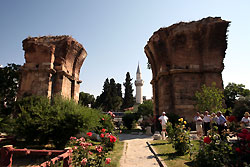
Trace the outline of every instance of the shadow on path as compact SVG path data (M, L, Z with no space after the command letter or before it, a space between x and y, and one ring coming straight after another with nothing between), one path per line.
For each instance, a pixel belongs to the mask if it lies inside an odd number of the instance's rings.
M140 135L126 134L119 134L118 136L120 141L126 140L141 139L148 139L146 138L151 139L152 139L152 136L146 135Z

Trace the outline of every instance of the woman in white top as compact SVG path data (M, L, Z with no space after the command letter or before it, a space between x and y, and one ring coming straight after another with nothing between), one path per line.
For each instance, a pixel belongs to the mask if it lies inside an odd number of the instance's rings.
M241 123L243 123L245 127L248 126L250 126L250 122L249 113L247 112L245 112L244 116L241 120Z

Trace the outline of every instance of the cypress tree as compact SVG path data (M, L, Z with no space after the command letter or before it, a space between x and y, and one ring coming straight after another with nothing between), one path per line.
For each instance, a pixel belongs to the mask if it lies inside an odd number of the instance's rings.
M124 83L123 84L125 88L125 94L123 99L123 103L122 107L123 109L131 107L134 105L133 91L132 86L132 82L131 84L132 79L130 78L130 74L128 71L126 74L126 78Z
M117 94L119 93L117 88L117 84L116 84L114 79L112 77L110 80L107 78L104 83L103 90L103 91L100 96L97 97L96 102L96 107L100 107L105 111L115 111L119 110L121 105L122 105L122 98Z

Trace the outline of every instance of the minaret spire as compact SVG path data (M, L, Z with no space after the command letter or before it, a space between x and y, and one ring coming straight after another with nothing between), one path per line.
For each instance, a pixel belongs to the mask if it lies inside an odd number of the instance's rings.
M138 75L140 73L141 74L139 63L138 61L137 73Z
M144 82L141 77L141 73L139 63L138 61L138 65L136 75L135 85L136 87L136 103L142 104L143 100L142 93L142 87L144 83Z

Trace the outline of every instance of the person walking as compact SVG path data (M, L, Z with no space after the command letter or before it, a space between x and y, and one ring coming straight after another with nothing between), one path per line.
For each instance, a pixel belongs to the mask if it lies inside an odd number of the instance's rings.
M167 134L166 129L166 124L168 120L168 116L167 118L165 111L164 113L163 111L162 116L161 116L157 119L160 121L162 128L161 135L162 133L162 138L164 141Z
M203 121L201 117L199 112L197 112L195 118L194 116L194 120L196 124L196 129L198 138L200 139L200 138L203 134L202 125L202 121Z
M211 116L207 114L209 114L209 112L207 111L205 111L203 120L204 126L204 135L207 136L207 131L211 129L210 128Z

